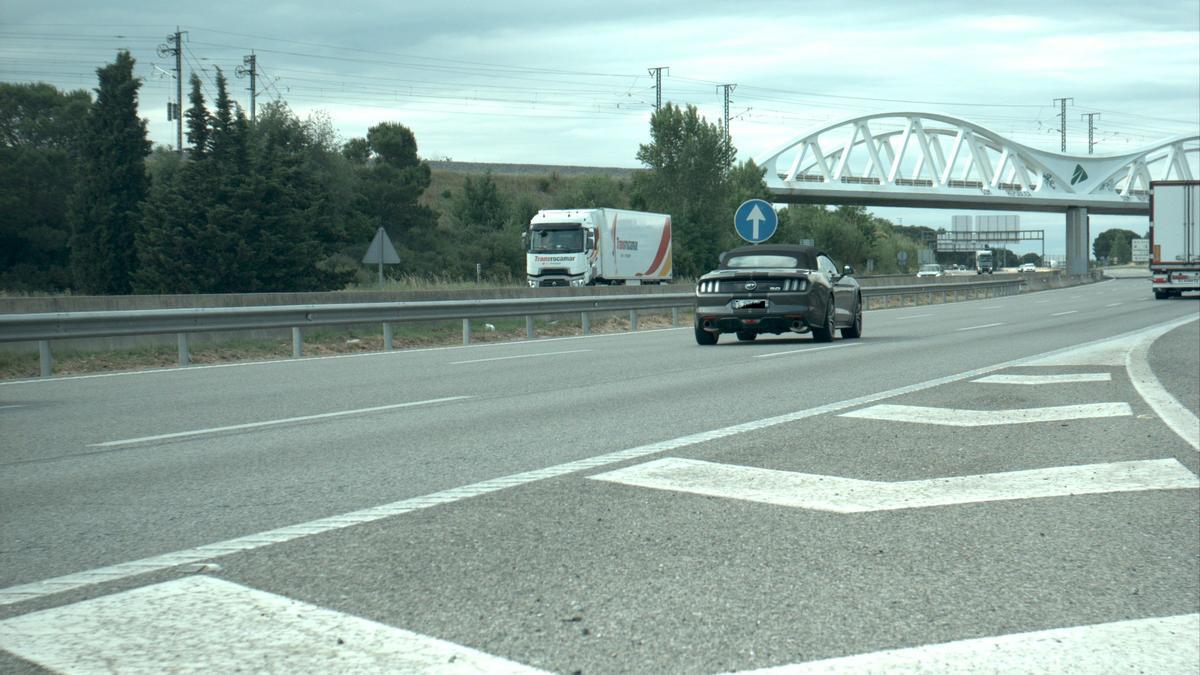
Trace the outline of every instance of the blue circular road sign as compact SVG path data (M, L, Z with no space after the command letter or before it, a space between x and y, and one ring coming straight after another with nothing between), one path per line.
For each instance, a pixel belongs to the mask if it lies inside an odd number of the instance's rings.
M777 214L769 202L759 199L751 199L742 203L735 212L735 228L739 236L746 241L755 244L764 242L774 234L778 226L778 218Z

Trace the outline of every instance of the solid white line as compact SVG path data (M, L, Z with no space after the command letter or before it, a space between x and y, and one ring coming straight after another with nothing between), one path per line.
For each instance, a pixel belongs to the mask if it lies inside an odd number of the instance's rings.
M1196 450L1200 450L1200 419L1181 403L1165 388L1154 374L1148 362L1148 352L1153 342L1168 331L1152 332L1142 339L1126 356L1126 367L1132 383L1139 394L1169 428L1186 441Z
M450 362L450 365L470 364L505 360L520 359L581 353L593 351L589 349L583 349L579 350L574 350L544 353L531 354L507 356L452 362Z
M11 618L0 622L0 648L46 668L62 672L167 672L176 671L224 673L265 670L276 672L410 672L537 673L544 672L478 650L211 577L193 576Z
M233 431L266 427L321 419L325 419L426 405L468 399L472 396L455 396L442 398L328 413L218 427L187 431L91 444L87 447L109 447L164 440L198 436Z
M743 672L739 675L845 675L863 673L1055 673L1066 674L1103 673L1200 673L1200 614L1188 614L1020 633L869 653Z
M1005 324L1001 323L993 323L957 329L956 328L957 332L968 331L980 329L1000 326Z
M883 404L841 414L845 417L949 426L969 427L1042 422L1122 416L1132 416L1133 412L1128 403L1116 402L1021 409L993 410L974 410Z
M1068 315L1078 313L1079 310L1073 310L1069 311L1066 311L1058 313L1051 314L1052 317L1056 317Z
M812 352L830 349L855 346L862 343L856 342L849 342L843 344L787 351L764 354L754 356L751 358L767 358L785 355L792 355L801 353Z
M1078 373L1074 374L1040 375L993 375L971 381L974 383L997 384L1035 385L1111 381L1111 373Z
M1118 340L1126 340L1145 333L1147 328L1132 332L921 382L817 407L689 435L571 462L508 476L390 503L358 511L183 550L0 589L0 606L8 605L112 581L168 569L184 564L208 561L234 552L253 549L352 526L343 522L343 518L361 518L357 522L365 523L454 502L514 487L639 458L688 446L865 405L879 401L985 375L1009 368L1023 366L1040 359L1053 359L1058 355ZM1174 321L1151 330L1165 330L1192 320L1189 316L1185 321ZM267 537L273 538L273 542L262 542Z
M881 482L718 463L670 457L591 476L591 479L640 487L740 500L770 505L847 514L925 508L985 502L1155 490L1200 489L1200 479L1175 459L1120 462L895 482Z

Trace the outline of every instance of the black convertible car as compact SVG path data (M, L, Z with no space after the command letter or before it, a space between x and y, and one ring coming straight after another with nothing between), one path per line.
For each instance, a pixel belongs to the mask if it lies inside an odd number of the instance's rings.
M721 333L735 333L740 341L754 340L760 333L811 333L817 342L833 341L835 330L841 329L842 338L859 338L862 333L862 299L859 283L852 277L853 269L847 266L840 271L830 257L815 247L780 244L745 246L721 254L719 268L702 276L698 282L694 329L696 341L702 345L715 345Z

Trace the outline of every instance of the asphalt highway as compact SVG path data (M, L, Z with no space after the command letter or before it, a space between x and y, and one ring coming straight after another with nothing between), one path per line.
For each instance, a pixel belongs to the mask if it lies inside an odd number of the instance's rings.
M0 670L86 672L96 659L122 670L187 663L200 670L421 670L529 668L555 672L733 672L805 663L828 673L842 657L847 672L892 669L909 657L935 670L960 669L985 652L1000 672L1129 660L1150 673L1200 670L1200 452L1200 299L1154 300L1145 279L1116 279L1086 286L986 300L866 312L863 339L816 344L806 335L697 346L689 328L300 360L0 383Z

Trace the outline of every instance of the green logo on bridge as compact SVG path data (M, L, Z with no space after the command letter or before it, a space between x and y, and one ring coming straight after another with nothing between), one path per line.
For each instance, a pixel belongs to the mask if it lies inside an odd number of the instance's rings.
M1087 172L1083 168L1080 164L1077 164L1073 173L1070 183L1073 186L1080 182L1087 180L1088 176Z

